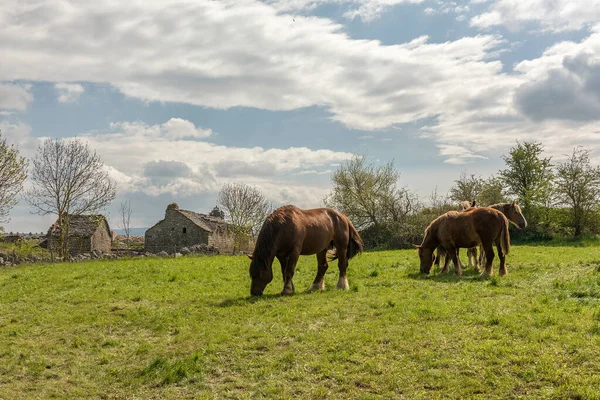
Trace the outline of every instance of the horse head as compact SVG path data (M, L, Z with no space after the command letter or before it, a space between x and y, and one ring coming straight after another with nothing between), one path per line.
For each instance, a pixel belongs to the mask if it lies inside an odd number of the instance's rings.
M418 251L418 255L420 259L420 272L424 274L429 274L435 259L434 250L428 247L424 247L421 245L413 245Z
M254 256L247 254L251 261L249 270L252 281L250 291L252 296L261 296L267 284L271 282L273 278L272 265L270 268L264 260Z
M509 203L505 213L506 217L512 222L519 228L524 228L527 226L527 222L519 206L517 201L513 201L515 202Z

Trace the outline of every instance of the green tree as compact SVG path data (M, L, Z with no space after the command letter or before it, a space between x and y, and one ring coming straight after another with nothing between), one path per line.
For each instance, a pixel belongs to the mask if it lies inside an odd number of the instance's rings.
M16 197L22 189L24 181L27 177L27 168L28 164L27 160L19 155L19 151L16 146L7 144L7 143L0 130L0 223L8 222L8 216L9 212L17 203Z
M374 226L379 227L390 222L401 222L407 214L411 212L415 204L415 199L406 189L397 187L397 182L400 174L393 168L393 161L380 166L367 163L365 156L356 155L339 167L332 175L333 189L324 202L327 206L336 208L345 213L359 230Z
M493 176L484 181L480 192L477 198L477 204L484 206L495 204L503 202L506 202L506 198L504 195L504 189L502 179Z
M454 186L450 190L449 197L453 202L472 201L477 199L483 187L484 182L482 178L478 177L473 174L469 175L463 170L459 179L454 181L455 182Z
M575 236L581 235L586 227L589 223L591 215L597 207L600 200L600 167L591 165L590 158L590 151L577 146L567 160L561 163L556 166L556 188L559 202L571 208L571 227L573 228Z
M213 208L209 214L209 216L216 217L221 219L225 219L225 215L224 211L220 209L216 204L214 208Z
M534 226L541 221L542 213L543 209L548 209L549 201L552 196L552 182L553 178L551 158L542 158L543 146L541 143L524 141L526 142L517 142L516 146L512 147L508 155L502 156L507 168L499 172L499 176L506 188L509 195L516 196L520 202L524 213L530 224ZM546 212L546 224L548 213Z

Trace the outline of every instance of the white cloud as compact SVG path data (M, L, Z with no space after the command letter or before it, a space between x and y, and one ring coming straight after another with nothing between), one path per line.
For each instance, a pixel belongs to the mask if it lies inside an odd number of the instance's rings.
M436 141L442 156L454 163L475 161L506 149L517 139L532 138L547 141L550 148L569 147L578 140L595 141L598 121L590 107L584 120L573 113L580 108L565 108L550 118L552 107L546 103L547 113L537 114L527 105L535 105L556 72L580 85L574 96L584 104L593 104L595 75L600 52L599 27L580 43L564 42L551 47L539 58L519 63L512 73L504 73L502 64L494 57L508 46L498 35L480 35L442 43L430 43L426 35L399 45L382 45L379 41L351 39L342 26L325 18L286 15L282 5L295 3L297 11L325 3L321 1L274 2L267 4L251 0L198 1L179 0L166 9L158 0L116 6L107 0L79 3L61 0L51 6L40 0L34 8L16 0L8 0L7 6L0 9L0 50L15 55L0 62L0 76L7 80L84 81L110 83L129 96L147 100L182 102L216 108L246 106L272 110L289 110L316 105L329 110L332 119L352 128L367 130L391 129L401 124L426 120L434 121L421 132ZM115 158L111 166L130 177L141 173L141 166L152 160L189 162L194 174L205 173L203 184L210 190L214 178L240 179L244 170L268 180L271 172L300 171L298 160L308 161L307 170L316 169L310 160L331 160L338 153L305 149L250 149L226 148L197 140L213 134L182 119L174 119L153 127L133 122L114 124L115 133L90 138L114 154L133 161L138 169L130 170ZM579 16L573 23L585 26L589 20L580 1L570 7L558 1L568 15ZM489 5L488 13L498 12L498 21L505 23L507 13L498 5L510 3L501 0ZM567 56L577 60L580 53L590 54L585 64L563 64ZM466 12L466 7L446 1L447 13ZM396 2L342 2L347 5L389 5ZM523 13L524 20L533 21L535 12ZM549 21L543 8L538 21ZM544 27L563 26L558 19Z
M76 102L79 98L84 92L84 88L81 84L63 83L58 83L54 85L54 86L58 94L58 101L61 103L67 103Z
M503 25L512 30L518 30L529 23L535 23L541 30L556 32L580 30L593 25L600 21L600 0L497 0L492 2L486 12L472 18L471 26L483 29L494 26Z
M168 138L173 140L188 138L197 138L195 139L205 138L211 136L213 132L209 129L204 129L196 128L192 122L178 118L172 118L165 123L161 125L160 130L163 135Z
M427 15L450 14L457 14L456 20L461 21L465 20L467 18L465 14L471 11L470 7L466 4L462 5L455 1L441 1L437 0L436 3L436 7L428 7L423 11Z
M296 21L267 4L254 1L206 1L178 0L165 10L163 2L156 0L117 6L107 0L79 3L63 0L51 6L40 0L36 8L16 0L5 0L9 3L0 9L0 38L0 50L14 54L0 63L0 76L8 79L110 83L127 95L147 100L180 102L218 108L246 106L272 110L288 110L317 105L330 110L333 119L355 129L382 129L444 112L448 99L464 97L469 87L500 71L501 65L489 56L503 41L496 35L484 35L443 43L428 43L426 36L401 45L385 46L374 40L356 40L349 37L342 26L324 18L295 16ZM389 5L393 2L380 1L366 4Z
M275 182L284 177L289 177L288 173L309 170L349 159L352 154L322 149L316 150L301 148L275 149L228 147L197 140L183 140L184 136L193 139L192 135L176 135L166 134L165 124L151 126L138 122L111 123L111 133L92 133L79 136L98 152L109 167L111 176L120 183L120 191L140 191L154 196L166 193L181 195L217 192L224 182L256 180L260 182ZM184 126L191 126L190 132L203 130L186 120L178 120L177 124ZM294 187L295 182L288 182L287 187Z
M24 111L33 100L33 96L30 92L30 85L24 85L5 83L0 83L0 110L3 110L4 115L8 115L12 113L12 111Z
M4 121L0 121L0 131L2 132L2 136L7 139L7 144L17 146L21 155L27 157L31 157L35 154L35 150L40 140L31 136L31 127L28 125L20 121L12 122L6 120Z

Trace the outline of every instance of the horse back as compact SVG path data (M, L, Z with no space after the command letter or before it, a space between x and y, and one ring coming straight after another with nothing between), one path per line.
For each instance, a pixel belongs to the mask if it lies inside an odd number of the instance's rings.
M298 248L303 256L317 253L328 247L331 242L335 240L340 229L347 233L348 229L345 217L337 211L329 208L320 208L305 210L300 209L294 206L285 206L273 211L277 218L269 216L265 223L276 222L277 226L276 230L277 232L276 250L277 254L284 254Z
M445 214L440 218L437 229L437 235L440 242L450 244L456 247L467 248L473 247L482 242L492 241L499 237L502 231L503 225L503 219L507 219L500 211L485 207L474 208L461 212L452 211Z

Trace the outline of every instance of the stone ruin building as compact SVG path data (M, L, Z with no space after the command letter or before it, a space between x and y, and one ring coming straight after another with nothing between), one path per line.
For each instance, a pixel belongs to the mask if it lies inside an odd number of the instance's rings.
M112 236L111 231L106 218L102 215L68 215L69 224L68 235L67 239L69 252L72 256L84 253L88 253L95 251L106 254L111 252ZM46 246L51 250L55 250L59 247L60 231L58 221L49 228L47 235L47 242Z
M155 253L163 251L171 254L180 251L183 247L188 248L199 245L213 246L223 253L231 253L235 250L240 251L247 251L253 247L253 243L248 240L241 245L234 246L235 242L234 236L231 232L230 225L220 218L181 209L175 202L167 207L164 218L145 232L145 251Z

